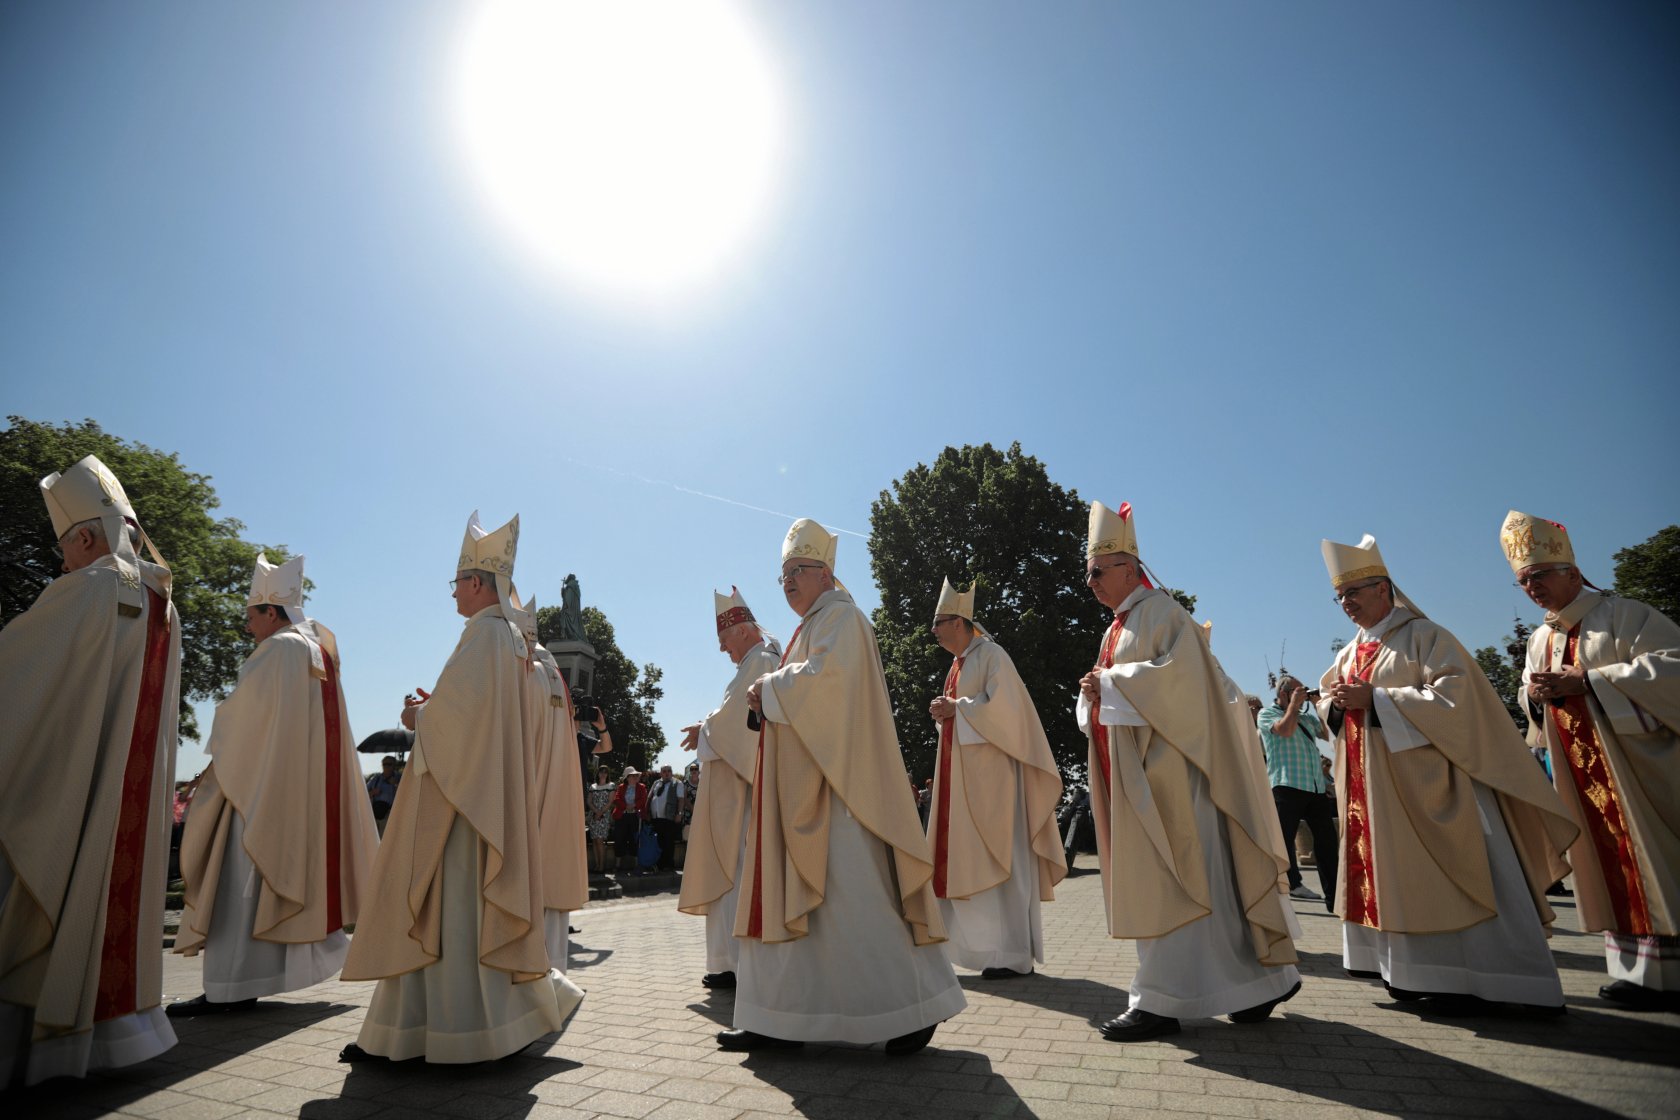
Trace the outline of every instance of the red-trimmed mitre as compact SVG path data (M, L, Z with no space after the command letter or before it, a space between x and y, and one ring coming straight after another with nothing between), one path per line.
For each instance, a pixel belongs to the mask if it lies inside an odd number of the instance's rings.
M756 621L750 610L744 606L732 608L716 616L717 624L717 631L720 633L740 623Z

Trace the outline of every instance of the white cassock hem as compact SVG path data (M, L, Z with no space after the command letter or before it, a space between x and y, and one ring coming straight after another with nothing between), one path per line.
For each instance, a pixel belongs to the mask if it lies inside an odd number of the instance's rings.
M1448 933L1420 934L1389 933L1353 923L1343 922L1344 966L1353 970L1377 972L1393 987L1417 992L1467 994L1493 1001L1553 1007L1564 1004L1558 971L1494 795L1484 784L1472 782L1483 824L1497 915L1467 929Z
M1605 931L1605 948L1608 977L1613 981L1626 981L1651 990L1666 992L1680 991L1680 938L1632 935L1626 935Z
M563 974L568 971L569 959L569 911L544 909L544 920L545 943L551 968Z
M561 1031L585 994L557 971L529 982L514 983L510 974L481 965L478 960L481 889L482 843L464 818L456 816L443 857L441 958L427 968L379 980L356 1042L365 1050L397 1061L421 1057L432 1063L455 1064L493 1060L511 1054L546 1034Z
M888 846L863 828L831 793L827 882L824 902L808 916L808 936L794 941L768 944L756 939L740 939L734 1027L781 1039L872 1044L905 1035L946 1020L967 1006L964 995L941 944L915 946L897 900Z
M939 899L939 906L948 932L947 955L954 965L975 970L998 967L1026 973L1043 960L1042 906L1039 895L1039 863L1033 852L1026 818L1024 782L1019 761L1012 763L1017 788L1010 877L998 885L966 899Z
M1249 1008L1282 996L1301 980L1294 965L1266 966L1258 961L1237 893L1229 850L1228 827L1208 793L1205 775L1191 767L1191 809L1205 859L1212 913L1157 938L1136 940L1139 963L1130 988L1129 1007L1176 1018L1207 1018Z
M234 1002L305 989L325 981L341 971L350 941L341 928L317 942L281 943L252 938L262 879L242 844L245 825L242 814L234 809L204 949L203 981L205 998L213 1002Z

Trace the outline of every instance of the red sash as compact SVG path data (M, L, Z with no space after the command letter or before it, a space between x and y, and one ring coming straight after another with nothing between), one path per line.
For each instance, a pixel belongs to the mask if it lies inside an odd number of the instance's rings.
M955 715L942 722L938 752L937 775L936 785L938 789L937 820L934 850L934 869L933 881L936 898L946 898L949 838L950 775L954 745ZM954 699L964 658L957 657L948 674L943 695Z
M1616 923L1614 932L1631 935L1654 934L1635 853L1613 777L1593 723L1585 695L1568 696L1549 706L1561 749L1582 805L1585 828L1597 855ZM1578 663L1579 623L1567 633L1562 662L1565 667ZM1546 664L1551 664L1556 631L1548 635Z
M341 883L341 836L342 732L339 705L338 670L334 656L322 648L325 675L321 682L326 750L325 774L327 903L326 935L342 928Z
M1344 741L1346 752L1346 791L1347 806L1342 865L1346 886L1346 921L1380 929L1374 883L1374 868L1370 841L1369 804L1366 777L1365 709L1349 709L1344 714ZM1381 641L1359 643L1355 652L1352 681L1369 681Z
M763 928L762 868L763 774L765 725L761 718L755 765L753 802L754 808L752 844L752 885L750 893L749 918L747 937L762 939ZM785 665L803 626L802 621L794 632L779 663L779 668Z
M131 738L126 757L113 846L93 1021L103 1023L138 1011L137 960L142 892L147 886L143 877L150 817L151 789L169 658L170 632L167 601L147 586L148 611L143 663ZM149 931L151 950L156 953L155 931Z
M1097 748L1098 759L1104 788L1112 795L1111 767L1108 728L1100 723L1100 701L1092 706L1090 719L1093 741ZM1117 613L1105 636L1097 664L1098 671L1113 668L1115 651L1126 620L1129 615L1129 611Z

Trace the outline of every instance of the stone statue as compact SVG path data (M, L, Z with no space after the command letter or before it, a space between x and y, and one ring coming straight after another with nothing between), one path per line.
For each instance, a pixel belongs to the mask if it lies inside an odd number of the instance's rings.
M557 639L562 641L586 642L581 611L581 595L579 583L575 574L568 574L563 582L562 602L557 620Z

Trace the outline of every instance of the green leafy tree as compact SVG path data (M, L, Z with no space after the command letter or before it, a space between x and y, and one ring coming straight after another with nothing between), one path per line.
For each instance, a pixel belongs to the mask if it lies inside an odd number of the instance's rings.
M1614 591L1618 595L1644 602L1674 620L1680 621L1680 525L1671 525L1659 531L1642 543L1625 548L1614 554Z
M109 434L93 421L55 426L10 415L9 428L0 433L0 603L0 626L24 611L60 571L51 521L38 489L40 479L95 453L121 481L141 524L173 571L173 599L181 620L180 736L197 741L199 733L191 703L225 699L254 643L244 631L244 605L256 554L264 549L275 563L288 556L284 546L260 546L242 539L243 522L213 516L220 504L209 476L187 470L177 456Z
M1489 646L1476 650L1473 657L1489 680L1519 730L1526 733L1529 721L1522 699L1521 679L1526 660L1527 641L1533 630L1516 615L1513 621L1513 633L1503 638L1503 654L1499 647Z
M961 588L975 582L977 618L1009 653L1038 709L1056 759L1068 783L1083 781L1088 748L1070 713L1077 679L1089 670L1110 615L1090 594L1083 579L1088 508L1075 492L1053 483L1041 462L1013 444L1004 452L990 445L946 447L930 465L919 464L882 492L872 507L869 545L873 574L882 596L873 618L906 765L918 782L931 775L937 751L937 732L926 705L942 689L951 659L928 633L943 576ZM1192 610L1195 597L1175 592L1175 598Z
M581 612L586 639L599 656L594 668L593 699L602 708L613 742L612 765L615 769L631 763L644 772L664 747L665 736L654 715L654 706L663 696L662 669L650 661L638 668L618 645L612 624L598 608L586 605ZM539 607L537 614L539 640L546 642L558 639L560 606Z

